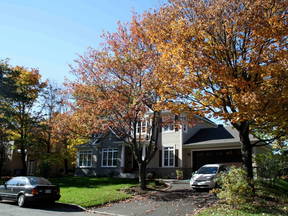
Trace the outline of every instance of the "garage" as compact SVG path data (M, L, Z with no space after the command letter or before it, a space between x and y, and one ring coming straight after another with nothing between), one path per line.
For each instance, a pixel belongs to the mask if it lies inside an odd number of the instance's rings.
M241 150L239 149L224 149L220 150L215 150L197 151L193 151L193 165L192 163L193 170L196 170L202 166L206 164L225 163L237 163L242 162L241 154Z

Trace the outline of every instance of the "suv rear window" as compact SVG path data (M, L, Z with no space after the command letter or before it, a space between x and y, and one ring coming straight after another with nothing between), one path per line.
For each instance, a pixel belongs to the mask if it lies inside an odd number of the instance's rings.
M40 177L30 177L28 178L31 185L52 185L51 182L44 178Z

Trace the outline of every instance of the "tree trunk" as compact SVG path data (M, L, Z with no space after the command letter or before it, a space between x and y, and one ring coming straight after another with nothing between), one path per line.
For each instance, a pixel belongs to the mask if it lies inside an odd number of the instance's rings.
M64 161L64 174L67 175L68 173L68 159L65 158Z
M140 187L142 190L146 190L146 162L142 161L141 163L138 163L139 171L139 179Z
M27 175L27 169L26 158L26 154L24 149L21 149L21 155L22 169L22 175L25 176Z
M248 122L244 122L240 124L240 127L238 127L239 135L241 143L241 149L243 164L244 168L247 173L248 182L251 187L253 187L252 188L254 192L253 175L252 156L252 151L253 147L251 144L249 136L249 124Z

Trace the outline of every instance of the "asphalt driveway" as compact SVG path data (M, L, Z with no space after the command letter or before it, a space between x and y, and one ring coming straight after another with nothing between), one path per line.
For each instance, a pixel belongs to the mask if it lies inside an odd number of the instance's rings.
M212 204L216 201L216 197L212 194L207 191L199 192L195 192L190 189L188 182L181 182L171 183L171 188L166 191L156 191L144 196L137 196L132 199L123 201L118 203L110 204L103 207L90 209L90 212L102 214L130 216L141 216L145 215L154 216L165 216L169 215L178 216L193 214L196 211L204 207L208 206Z

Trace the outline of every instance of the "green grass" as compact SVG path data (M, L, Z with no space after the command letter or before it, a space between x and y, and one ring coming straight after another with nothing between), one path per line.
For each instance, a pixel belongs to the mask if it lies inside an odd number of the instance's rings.
M105 204L106 203L125 199L131 197L131 195L124 192L119 189L123 189L128 188L137 184L136 180L121 179L111 178L103 178L81 177L64 177L62 178L58 178L50 179L51 182L60 186L61 195L60 202L66 203L70 203L79 205L83 207L87 207Z
M284 215L282 216L287 216L288 212L288 208L284 206L280 208L271 207L262 207L256 208L255 206L248 208L250 207L238 209L233 209L228 206L222 205L217 205L219 206L212 207L204 210L197 214L197 216L261 216L279 216Z
M283 215L288 216L288 182L283 180L276 180L273 184L266 182L258 182L256 185L257 197L254 202L255 203L250 203L242 206L238 206L237 209L223 204L219 204L215 206L205 209L197 214L197 216L211 216L209 215L218 216L259 216L279 216Z

